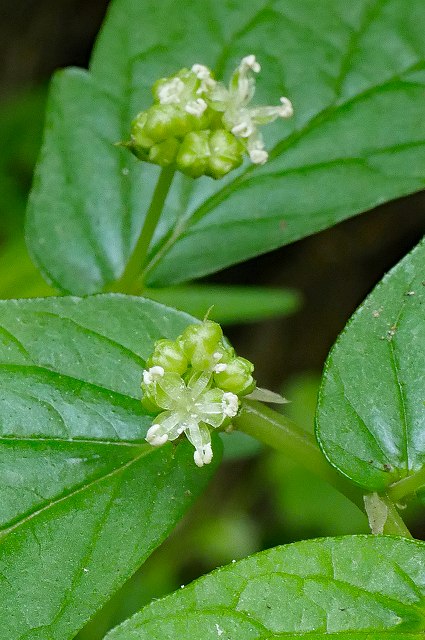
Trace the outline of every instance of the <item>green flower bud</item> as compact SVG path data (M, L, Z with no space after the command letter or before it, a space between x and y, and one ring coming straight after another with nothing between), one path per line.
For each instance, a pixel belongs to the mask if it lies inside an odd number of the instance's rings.
M198 132L191 132L186 135L180 147L176 160L177 168L184 173L195 178L204 174L207 168L210 156L209 139L209 131L200 131Z
M220 370L220 364L215 370L214 377L214 381L217 386L224 391L228 391L238 395L244 395L252 391L255 387L255 381L252 375L254 368L253 364L244 358L240 357L236 357L228 363L223 365L223 370Z
M209 141L211 156L208 163L208 174L215 179L221 178L234 169L242 164L244 151L244 145L231 133L223 129L219 129L211 133Z
M179 340L181 346L194 369L200 371L212 368L216 361L214 354L219 354L222 350L221 340L223 336L220 325L212 321L206 320L202 324L192 325L186 328Z
M176 138L170 138L160 143L156 144L152 146L149 152L149 161L160 166L165 167L170 165L174 162L177 155L180 144Z
M183 111L177 106L170 104L155 105L149 108L147 112L146 121L144 127L144 134L155 142L161 142L171 137L182 137L191 129L190 122L190 116Z
M139 113L133 121L131 127L131 139L134 145L143 149L149 149L154 143L153 139L146 135L145 127L148 115L146 111Z
M156 366L160 366L166 371L175 373L182 375L186 370L188 366L188 362L187 358L179 344L167 339L161 339L155 343L155 348L153 353L147 361L145 367L150 368Z

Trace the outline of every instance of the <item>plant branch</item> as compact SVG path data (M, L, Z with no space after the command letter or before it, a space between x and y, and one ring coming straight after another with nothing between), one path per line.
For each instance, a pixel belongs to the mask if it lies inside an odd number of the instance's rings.
M235 427L277 450L285 453L294 460L333 486L355 504L364 513L363 491L347 480L332 467L327 461L312 435L302 429L289 419L283 415L258 402L245 400L238 415L233 421Z
M131 255L124 272L120 278L107 289L110 291L132 294L139 293L143 287L142 276L142 269L145 264L148 251L165 203L172 181L175 171L173 167L165 167L161 171L137 242Z

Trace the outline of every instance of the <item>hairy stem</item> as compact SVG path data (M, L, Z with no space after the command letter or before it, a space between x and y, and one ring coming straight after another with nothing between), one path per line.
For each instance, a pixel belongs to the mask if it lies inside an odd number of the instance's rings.
M118 280L109 287L109 291L116 291L124 293L133 294L139 293L143 287L142 276L142 272L153 236L161 215L171 185L175 170L170 167L166 167L161 170L153 195L152 199L137 242L131 255L124 272Z

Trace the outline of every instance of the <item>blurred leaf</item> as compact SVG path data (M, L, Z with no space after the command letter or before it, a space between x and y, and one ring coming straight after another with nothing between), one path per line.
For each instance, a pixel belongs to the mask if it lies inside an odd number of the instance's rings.
M399 479L419 472L425 466L425 422L424 399L425 377L425 324L424 319L425 283L425 242L423 241L386 276L356 312L337 341L329 356L325 367L317 411L317 436L325 454L332 464L354 481L370 491L380 491Z
M19 237L8 244L0 251L0 299L36 297L42 297L54 295L55 291L44 281L39 272L32 262L30 258L23 238Z
M341 640L403 640L422 640L425 626L425 616L422 605L425 594L425 544L411 540L368 536L352 536L343 538L306 541L270 550L222 568L169 596L150 605L107 635L105 640L168 640L172 638L215 640L220 637L235 640L309 639L324 640L333 635Z
M284 316L296 311L300 304L300 297L295 291L275 288L246 287L242 286L205 284L206 285L190 285L158 289L149 289L144 292L147 297L172 307L183 310L202 320L210 308L209 318L222 324L227 324L259 321L265 319Z
M242 56L254 52L264 67L258 83L258 103L275 104L280 95L288 95L296 107L292 122L277 122L265 132L271 160L262 167L246 166L221 182L177 176L154 240L145 279L148 285L157 287L190 280L296 240L391 199L417 191L425 186L425 119L423 115L425 79L425 14L422 0L360 0L342 3L338 0L275 2L235 0L231 3L180 1L114 0L95 50L90 72L73 69L58 73L53 82L49 101L45 138L29 208L28 231L31 252L48 279L63 290L81 295L99 290L121 274L139 233L158 173L156 167L139 164L126 150L115 147L113 143L127 138L131 119L150 103L150 88L154 80L198 61L209 65L224 79Z
M46 92L44 88L35 88L27 91L0 105L0 138L1 142L0 151L0 232L13 233L17 231L22 227L27 197L37 156L41 143L46 97Z
M64 640L72 637L165 538L210 479L215 465L200 470L193 464L193 448L186 442L154 449L143 440L152 418L144 413L139 399L142 370L155 340L164 336L174 339L191 320L189 316L147 300L114 295L85 299L50 298L43 300L0 302L0 441L0 532L2 553L0 561L1 639Z

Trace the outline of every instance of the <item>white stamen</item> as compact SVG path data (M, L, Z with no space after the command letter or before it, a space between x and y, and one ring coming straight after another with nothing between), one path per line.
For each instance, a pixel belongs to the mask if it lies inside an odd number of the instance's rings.
M292 116L294 112L293 107L291 102L288 98L284 97L280 97L280 101L282 106L280 107L279 112L280 117L284 118L288 118Z
M240 67L241 69L245 67L245 68L250 69L255 73L259 73L261 69L260 65L257 61L255 55L252 54L245 57L241 60Z
M265 150L257 149L252 149L249 153L251 161L255 164L259 164L261 165L268 161L268 154Z
M147 433L146 438L147 442L153 446L160 446L166 443L168 439L168 434L162 434L162 435L158 433L162 427L158 424L153 424L150 428Z
M194 115L200 117L204 112L207 108L207 103L201 98L197 99L197 100L189 102L185 107L185 111L191 115Z
M217 351L218 352L213 353L213 358L218 361L222 358L223 354L222 353Z
M211 77L210 74L210 70L205 65L199 64L194 64L191 69L192 72L196 75L198 79L205 80L209 79Z
M154 366L149 369L143 371L143 381L145 385L150 385L154 382L156 378L164 376L165 371L164 371L163 367L159 366Z
M227 368L227 364L222 363L218 363L220 364L215 365L213 369L213 370L215 373L219 373L224 372Z
M197 77L202 82L196 92L197 95L199 95L207 92L211 89L215 87L216 81L211 77L211 73L209 69L205 66L201 64L194 64L191 69L192 71Z
M227 392L223 394L222 402L222 406L223 414L228 417L233 417L238 413L239 403L238 396L230 392Z
M235 135L243 138L248 137L254 133L254 128L252 124L249 120L245 120L240 122L231 129L231 132Z
M158 93L158 97L161 104L168 104L179 103L181 95L185 89L185 85L180 78L176 77L165 83L159 90Z

